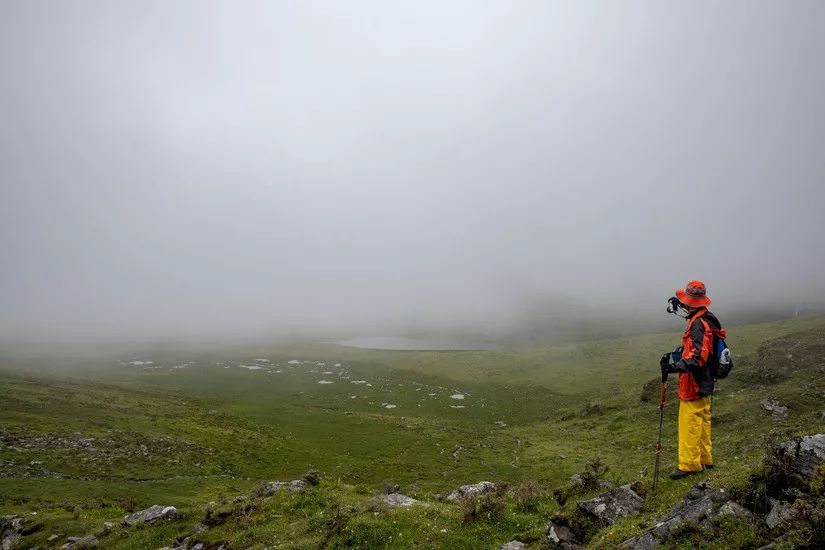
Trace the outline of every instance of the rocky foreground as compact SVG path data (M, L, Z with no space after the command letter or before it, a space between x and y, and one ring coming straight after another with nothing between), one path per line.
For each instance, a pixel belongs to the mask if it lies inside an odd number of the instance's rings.
M825 548L825 433L794 438L775 445L766 458L764 471L753 475L747 486L730 489L715 488L704 482L696 484L680 502L639 535L621 543L623 549L648 550L665 545L686 543L700 546L713 540L723 530L731 530L746 525L757 530L762 550L781 548ZM550 518L543 539L513 540L501 546L502 550L547 547L569 550L585 547L598 536L600 530L624 518L643 513L646 505L643 487L634 484L615 487L594 475L585 478L576 475L565 490L557 492L556 499L562 501L579 491L599 488L603 491L594 498L576 501L572 512ZM190 533L170 542L164 550L228 550L231 546L225 542L208 541L204 534L228 521L236 514L254 512L258 503L282 491L298 493L313 489L318 483L317 474L309 474L300 480L264 482L250 494L237 496L230 505L209 507L205 516ZM508 487L501 484L484 481L460 487L441 498L443 502L454 502L461 506L466 519L494 513ZM0 516L0 549L26 548L25 538L43 527L30 518ZM131 529L181 520L181 515L173 504L155 506L126 515L118 528ZM115 526L105 522L97 532L81 537L63 538L57 534L49 536L49 547L70 550L93 548L102 543ZM395 486L389 487L376 505L391 507L429 506L428 502L402 495Z

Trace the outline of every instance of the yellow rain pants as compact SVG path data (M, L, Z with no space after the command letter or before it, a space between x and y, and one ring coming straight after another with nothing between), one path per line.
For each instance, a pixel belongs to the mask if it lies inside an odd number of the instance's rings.
M703 470L702 465L712 465L711 420L711 397L707 396L693 401L680 401L678 433L679 437L678 470L695 472Z

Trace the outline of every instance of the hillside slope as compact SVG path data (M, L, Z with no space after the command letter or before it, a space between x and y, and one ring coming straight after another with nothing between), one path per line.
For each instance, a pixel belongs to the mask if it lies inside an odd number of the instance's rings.
M659 410L643 389L656 378L659 355L678 343L678 334L664 334L508 351L470 352L380 352L321 345L228 351L220 356L183 357L168 353L147 358L52 358L30 363L4 363L0 397L0 512L29 518L37 528L19 540L16 548L62 546L68 537L95 533L106 520L117 524L126 513L156 504L176 505L181 518L144 527L113 527L98 538L101 547L160 548L188 535L202 522L210 526L195 538L231 548L265 547L395 547L494 548L514 538L539 546L546 543L544 530L551 515L568 513L576 501L600 492L597 488L576 493L562 506L557 497L572 474L583 471L598 457L609 470L598 472L611 483L650 482ZM736 355L736 369L714 398L714 439L717 469L699 476L714 486L743 487L760 468L769 443L792 435L822 431L825 388L825 318L806 318L732 328L730 343ZM658 497L647 496L642 512L593 534L590 545L607 548L635 535L680 500L693 481L673 482L663 477ZM459 486L484 480L510 484L484 501L463 504L439 498ZM253 490L269 480L294 480L312 469L320 472L320 482L301 492L278 491L266 498L252 498ZM671 391L667 405L662 463L664 473L675 465L677 396ZM384 495L397 490L426 504L395 507L386 503ZM785 414L765 412L759 403L769 398L788 408Z

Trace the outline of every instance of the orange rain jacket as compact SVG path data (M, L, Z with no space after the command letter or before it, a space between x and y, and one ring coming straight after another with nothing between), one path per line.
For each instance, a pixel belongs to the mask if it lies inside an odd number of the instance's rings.
M727 334L716 317L705 308L701 308L690 316L687 327L683 334L683 346L682 357L676 365L679 375L679 381L678 396L681 401L693 401L713 394L714 386L714 380L707 362L715 352L715 337L726 338Z

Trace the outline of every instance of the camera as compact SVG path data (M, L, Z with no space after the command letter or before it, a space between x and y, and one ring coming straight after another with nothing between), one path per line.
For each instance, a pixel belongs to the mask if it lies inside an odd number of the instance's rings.
M686 309L684 305L675 296L668 299L667 312L678 315L679 308Z

